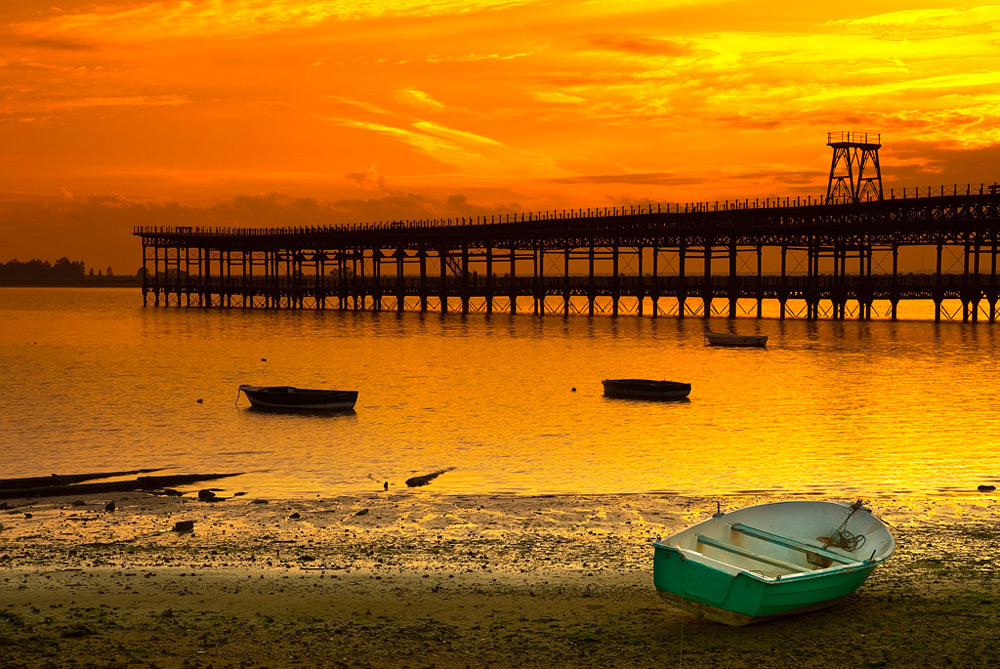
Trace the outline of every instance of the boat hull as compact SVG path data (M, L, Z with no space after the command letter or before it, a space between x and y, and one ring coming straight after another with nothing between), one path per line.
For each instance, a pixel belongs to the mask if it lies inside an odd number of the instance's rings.
M691 389L690 384L666 381L659 381L640 379L614 379L602 381L605 396L617 399L666 400L677 400L686 398L689 394Z
M664 601L695 615L733 626L740 626L760 622L777 617L808 612L828 607L858 589L876 568L876 564L850 569L837 574L768 582L749 573L733 575L706 565L687 559L678 550L657 547L654 557L654 583Z
M745 625L780 616L806 612L830 606L859 588L881 562L891 555L896 545L886 526L863 507L832 502L803 501L763 504L712 517L654 544L654 585L666 601L693 614L730 625ZM865 539L851 548L826 539L842 529Z
M738 335L726 333L706 333L705 338L710 346L737 347L766 347L768 337L764 335Z
M260 387L243 385L238 389L246 395L254 409L273 411L346 411L354 408L358 395L358 391L322 390L304 389L289 387Z

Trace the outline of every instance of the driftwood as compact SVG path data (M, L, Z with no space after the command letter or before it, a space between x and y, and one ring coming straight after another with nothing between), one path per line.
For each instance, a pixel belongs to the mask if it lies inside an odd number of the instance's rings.
M454 466L446 469L424 475L413 477L405 481L405 485L409 487L417 487L426 485L439 476L444 473L454 469Z
M49 476L6 479L0 479L0 491L31 488L48 487L58 485L67 485L88 480L149 473L162 470L160 469L139 469L135 470L67 475L53 474Z
M139 490L144 491L158 490L170 486L184 485L202 481L212 480L241 475L241 473L226 473L224 474L198 474L155 476L138 477L134 480L111 482L70 485L55 485L16 489L10 490L0 489L0 499L5 499L29 497L47 497L67 495L90 494L100 494L114 492L123 492Z

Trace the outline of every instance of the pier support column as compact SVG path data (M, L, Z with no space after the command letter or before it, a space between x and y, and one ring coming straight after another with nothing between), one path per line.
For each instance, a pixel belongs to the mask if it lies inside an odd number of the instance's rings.
M570 249L567 247L564 252L564 310L564 316L568 316L570 312L571 289L570 284Z
M707 320L711 315L711 305L713 297L713 292L711 268L712 258L712 241L706 237L704 252L704 263L703 278L702 295L704 312L703 317Z
M936 270L935 279L936 287L934 300L935 304L935 322L940 322L941 318L941 303L943 299L942 255L943 245L939 243L936 247Z
M650 292L652 307L652 315L655 319L659 315L658 302L660 291L660 285L658 271L659 246L654 246L652 250L653 252L652 260L653 266L651 279Z
M764 290L762 279L762 245L756 246L757 270L756 305L756 316L759 320L763 317L762 312L762 306Z
M373 310L377 312L381 311L383 306L382 301L381 268L383 254L379 248L372 248L372 290L371 288L373 306Z
M486 303L486 311L487 315L492 315L493 311L494 288L493 269L493 250L491 241L487 241L486 254L486 287L485 291Z
M512 240L510 250L510 270L509 274L510 282L509 288L510 312L512 315L517 313L517 298L518 294L516 274L516 248Z
M466 316L469 312L470 289L469 278L469 254L467 244L463 244L461 250L462 258L461 265L460 295L462 306L462 314Z
M595 282L595 249L593 245L590 245L589 250L589 264L588 287L588 316L594 316L596 291Z
M420 249L417 253L419 264L420 279L419 280L420 313L426 313L428 309L428 300L429 288L427 282L427 254L424 249Z
M154 268L153 273L153 277L154 295L153 293L154 306L159 306L160 284L159 261L158 245L153 245L153 264Z
M405 308L405 291L404 264L406 257L406 252L400 245L394 253L396 260L396 283L397 313L402 313Z
M642 317L643 313L644 299L646 291L645 290L645 282L643 274L643 248L639 245L637 249L638 283L635 290L637 299L637 315Z
M973 271L971 283L972 291L971 297L972 301L971 310L972 308L972 322L978 322L979 304L982 294L982 292L979 278L980 274L980 253L981 251L978 234L973 246Z
M440 281L441 284L439 289L440 309L442 314L448 312L448 284L447 267L448 251L442 247L439 251Z
M737 315L737 304L739 293L737 274L737 247L734 239L730 242L729 257L729 274L727 290L727 296L729 304L729 318L735 318Z
M535 315L544 314L544 290L542 286L544 271L544 250L536 246L533 250L533 264L534 274L532 287L533 303L533 310Z
M678 318L685 318L686 307L685 305L687 294L687 286L685 274L685 268L686 246L683 239L679 245L678 266L678 282L676 294L678 302Z
M890 293L891 297L891 320L897 320L897 309L899 298L898 263L898 252L899 248L898 244L893 244L892 248L893 260L891 287Z
M785 320L786 314L786 308L787 298L789 294L789 287L787 281L787 275L786 271L787 263L787 245L783 243L781 247L780 263L779 298L780 311L779 320Z
M612 263L613 267L612 282L612 314L615 318L618 316L620 292L619 265L619 248L616 243L612 248Z

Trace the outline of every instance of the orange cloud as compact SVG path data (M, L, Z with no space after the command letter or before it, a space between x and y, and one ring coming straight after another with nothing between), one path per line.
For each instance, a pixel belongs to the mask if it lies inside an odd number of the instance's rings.
M290 28L310 26L330 20L357 20L411 15L424 16L505 8L518 4L530 4L531 0L520 3L515 0L443 0L430 4L420 0L395 0L391 3L376 3L353 0L174 0L148 3L136 6L95 5L82 12L58 15L44 20L18 23L13 27L22 34L55 39L66 37L113 42L144 42L167 39L212 37L237 38L276 32Z
M1000 86L995 49L1000 42L1000 6L949 4L899 11L900 3L849 0L835 9L784 0L774 3L637 0L459 0L374 3L352 0L159 0L143 3L73 0L61 9L37 0L1 4L0 177L14 201L52 203L37 194L69 190L98 229L110 193L124 193L136 218L168 222L172 214L235 222L303 220L309 210L325 217L415 215L504 206L543 209L620 203L706 200L825 193L829 130L881 131L885 183L919 185L951 175L996 179L987 157L1000 143ZM64 239L58 218L42 216L38 235ZM172 207L142 208L147 203L177 203Z

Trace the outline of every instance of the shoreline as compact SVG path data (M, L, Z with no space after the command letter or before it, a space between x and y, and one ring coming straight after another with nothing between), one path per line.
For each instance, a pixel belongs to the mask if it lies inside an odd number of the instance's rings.
M289 665L366 667L563 666L805 667L848 666L984 666L994 660L1000 617L995 499L945 503L935 499L877 500L872 509L892 526L898 552L855 593L826 610L736 629L694 618L661 602L652 584L650 542L716 512L715 499L649 495L449 495L420 492L258 502L248 495L211 503L185 497L115 496L115 511L104 511L109 495L9 501L0 522L0 666L268 667ZM182 520L194 521L193 533L172 530ZM732 499L732 508L771 499Z

